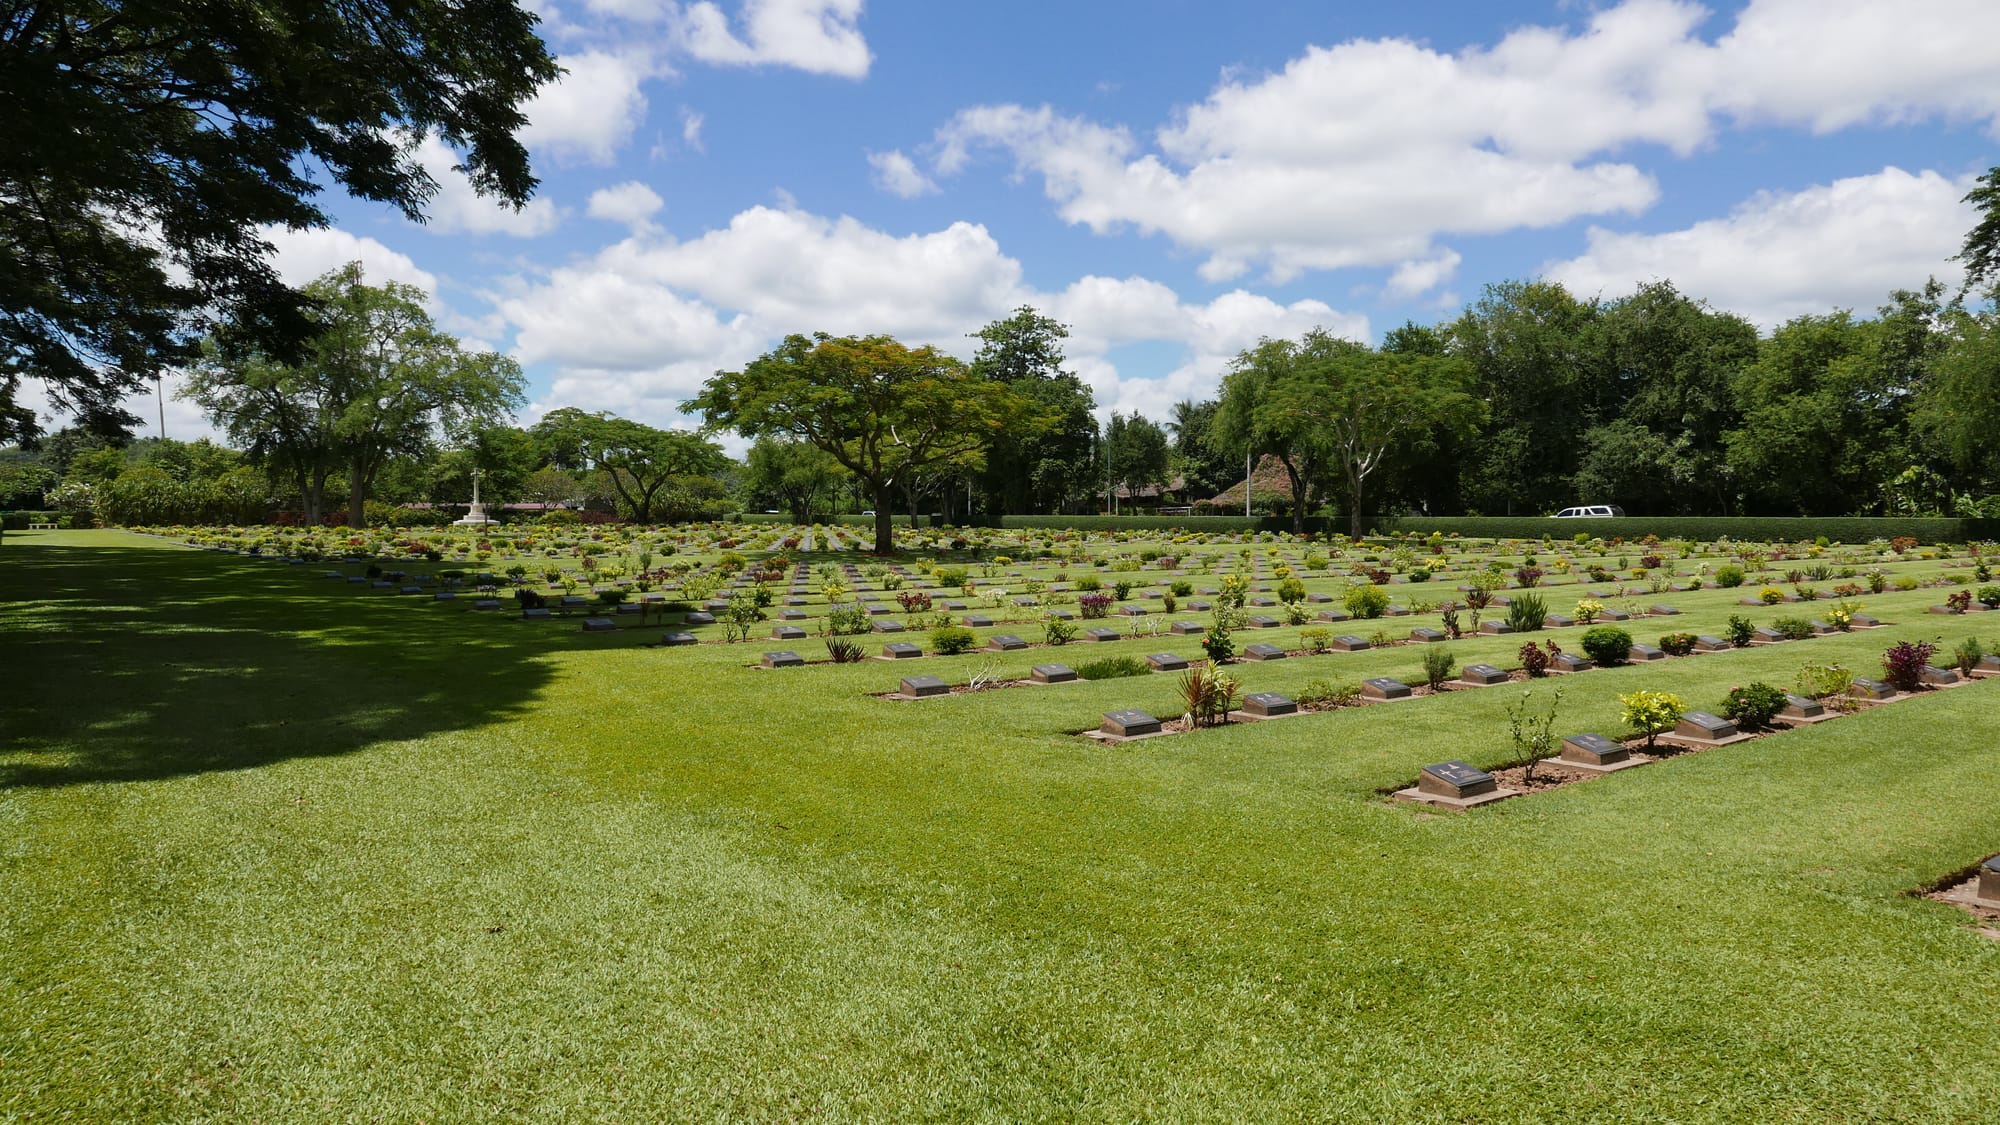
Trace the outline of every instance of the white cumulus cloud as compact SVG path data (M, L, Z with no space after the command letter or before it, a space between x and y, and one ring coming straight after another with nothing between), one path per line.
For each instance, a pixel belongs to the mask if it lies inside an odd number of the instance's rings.
M733 65L784 65L811 72L858 79L867 75L873 57L857 25L863 0L744 0L741 12L742 35L731 30L729 19L716 4L705 1L689 5L683 14L685 48L694 56L710 63Z
M662 198L648 186L638 181L627 181L622 183L594 191L588 201L587 214L594 218L620 223L636 230L650 229L652 216L665 206Z
M426 137L418 147L418 159L440 187L428 206L429 228L437 233L504 234L519 237L535 237L548 233L561 223L561 212L545 197L536 197L518 209L476 193L467 178L455 169L459 158L436 137Z
M878 187L899 197L907 199L935 193L939 190L935 182L917 168L911 158L898 149L885 152L866 152L867 160L873 170L873 180Z
M1914 173L1891 167L1871 175L1848 178L1791 193L1767 192L1754 196L1725 216L1666 233L1644 234L1591 229L1585 254L1543 266L1544 274L1583 295L1619 296L1650 280L1670 280L1683 291L1768 329L1798 315L1825 313L1836 307L1871 310L1897 288L1916 288L1932 275L1955 285L1963 271L1950 258L1975 219L1962 199L1971 181L1949 179L1933 171Z
M269 226L261 233L274 246L273 265L284 284L298 288L351 261L361 261L368 282L376 284L389 280L410 284L435 297L438 278L417 266L411 258L374 239L356 235L336 227L296 230Z

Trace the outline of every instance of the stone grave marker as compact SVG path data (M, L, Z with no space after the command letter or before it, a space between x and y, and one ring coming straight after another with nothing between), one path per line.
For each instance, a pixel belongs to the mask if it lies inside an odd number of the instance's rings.
M949 688L945 681L935 676L926 675L902 678L900 685L901 694L914 698L922 698L949 694Z
M1986 859L1980 866L1974 893L1975 901L1987 906L2000 907L2000 855Z
M346 579L347 584L369 584L371 581L364 576L351 576Z
M1120 640L1122 636L1117 630L1106 627L1093 627L1084 631L1085 638L1094 642L1108 642Z
M616 627L614 620L609 618L586 618L582 624L582 631L591 632L613 631Z
M1121 738L1126 738L1161 733L1161 721L1141 710L1129 709L1104 713L1100 729L1102 733Z
M964 624L969 627L977 628L993 626L995 622L991 617L980 614L969 614L964 619Z
M800 627L787 625L778 625L772 629L770 635L772 639L797 641L806 639L807 634L806 630Z
M522 610L522 618L531 620L540 619L549 619L552 615L552 611L546 607L535 607Z
M1895 689L1886 683L1869 678L1855 677L1852 683L1849 694L1865 699L1884 700L1892 698L1896 693Z
M1075 615L1070 611L1062 609L1052 609L1047 612L1047 616L1053 619L1068 621L1075 619Z
M619 603L615 608L616 615L638 615L642 613L644 608L641 603Z
M993 651L1013 651L1027 648L1027 642L1015 635L1002 634L996 635L988 640L986 648Z
M874 632L881 633L893 633L905 631L903 622L887 619L879 619L872 622L871 627Z
M683 623L687 625L707 625L714 624L716 619L713 615L704 611L695 611L684 614Z
M803 610L791 609L781 610L779 616L782 621L800 621L805 620L809 617Z
M923 656L921 646L910 642L895 642L883 646L882 653L884 657L890 659L909 659Z
M369 583L371 589L394 589L394 584L388 581L378 580Z
M1331 603L1334 599L1331 595L1321 592L1312 592L1307 595L1307 602L1315 604Z
M1736 736L1739 732L1735 724L1729 720L1705 711L1691 711L1683 714L1673 733L1674 737L1702 741L1720 741Z
M1270 718L1299 713L1299 705L1288 697L1276 692L1257 692L1245 695L1242 710L1245 715L1257 718Z
M1145 659L1155 672L1161 672L1185 670L1188 666L1187 660L1174 654L1168 653L1157 653L1148 655Z
M1506 635L1514 632L1513 627L1504 621L1486 620L1480 624L1479 633L1486 635Z
M1242 654L1245 659L1255 661L1262 661L1282 659L1287 656L1286 651L1278 646L1266 643L1256 643L1248 646L1244 649Z
M1579 654L1565 652L1557 654L1550 659L1550 670L1565 673L1579 672L1590 669L1594 666L1589 659Z
M1412 697L1412 691L1409 686L1386 676L1363 680L1361 693L1364 698L1383 700L1407 699Z
M865 611L870 616L885 616L893 612L893 607L886 605L876 604L866 606Z
M1604 620L1618 622L1631 620L1631 614L1621 610L1606 607L1599 616Z
M1648 608L1648 614L1659 616L1672 616L1679 615L1681 611L1676 608L1665 605L1654 605Z
M661 645L669 647L693 645L698 644L698 638L691 633L676 631L662 633Z
M1344 622L1350 619L1350 615L1343 610L1330 609L1320 611L1317 616L1319 620L1332 623Z
M1752 643L1758 645L1785 643L1786 637L1776 629L1766 626L1759 626L1754 630Z
M1458 760L1424 766L1421 771L1417 788L1421 793L1460 800L1492 793L1498 789L1497 779L1491 774Z
M1463 666L1458 677L1462 682L1484 686L1507 682L1510 678L1508 673L1492 665L1483 663Z
M451 591L443 591L433 594L433 601L451 601L456 600L457 594Z
M1031 678L1034 682L1042 684L1052 684L1074 682L1079 678L1074 670L1063 664L1053 663L1035 665L1031 671Z
M1170 628L1170 632L1180 635L1192 635L1201 634L1206 631L1206 627L1199 622L1185 621L1173 622Z
M1881 626L1881 621L1873 616L1857 614L1850 619L1850 625L1854 628L1871 628Z
M1188 603L1190 609L1194 611L1201 612L1209 611L1212 607L1212 603L1205 600L1193 600Z
M1824 707L1818 700L1788 692L1785 696L1785 704L1777 717L1795 720L1808 720L1822 718L1827 714Z
M1352 635L1341 635L1334 638L1329 644L1332 649L1345 652L1362 651L1370 649L1370 642L1364 638Z
M500 603L497 599L480 599L473 602L473 609L480 611L498 610Z
M1410 615L1410 611L1407 607L1396 604L1391 604L1384 609L1384 616L1391 617L1397 617Z
M1574 618L1568 615L1551 613L1545 617L1545 628L1564 628L1573 626L1577 623Z
M1441 642L1447 640L1447 635L1440 630L1422 627L1411 630L1410 640L1421 643L1432 643Z
M1642 643L1635 643L1630 647L1628 659L1634 662L1645 662L1665 659L1665 652L1656 646Z
M1557 760L1568 764L1599 768L1615 765L1630 760L1630 751L1624 746L1595 732L1564 737Z
M1946 669L1926 664L1921 673L1921 682L1928 685L1937 686L1950 686L1964 682L1963 678L1956 669Z
M1707 653L1712 652L1725 651L1733 647L1727 640L1704 634L1697 637L1694 647L1694 651Z
M762 654L762 665L766 668L796 667L804 664L803 658L793 651L772 651Z

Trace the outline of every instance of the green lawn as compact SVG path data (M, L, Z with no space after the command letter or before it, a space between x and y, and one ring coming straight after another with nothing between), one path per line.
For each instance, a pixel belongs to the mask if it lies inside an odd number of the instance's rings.
M1177 711L1170 675L897 703L871 697L917 670L961 682L983 656L767 671L747 667L764 647L818 654L821 642L650 649L659 628L598 635L324 582L319 570L191 551L120 532L8 533L0 564L0 1120L1247 1120L1994 1121L2000 1086L2000 950L1955 910L1905 893L2000 848L2000 683L1986 683L1456 816L1388 804L1378 794L1434 760L1502 761L1508 688L1107 747L1064 735L1121 706ZM2000 615L1926 619L1936 589L1862 599L1895 628L1568 678L1560 730L1618 732L1616 694L1654 686L1711 709L1730 686L1761 677L1786 686L1802 660L1842 660L1868 675L1893 639L2000 633ZM1420 653L1410 647L1240 667L1247 689L1287 691L1313 678L1415 677ZM1688 617L1628 625L1642 642L1670 630L1717 631L1741 590L1658 595ZM1004 667L1165 649L1194 655L1194 637L1013 653ZM1518 637L1454 644L1459 660L1512 664Z

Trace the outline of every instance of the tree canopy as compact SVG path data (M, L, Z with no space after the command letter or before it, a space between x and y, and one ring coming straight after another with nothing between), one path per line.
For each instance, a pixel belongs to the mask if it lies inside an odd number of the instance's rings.
M883 555L893 551L891 508L894 488L938 467L976 468L993 442L1005 432L1028 433L1049 427L1051 420L1030 400L1002 382L979 375L958 360L931 347L910 348L887 336L836 337L820 332L811 337L794 335L738 372L718 372L684 408L702 413L710 425L732 429L746 436L788 435L823 449L864 484L875 500L875 550Z
M619 502L622 514L638 523L682 516L693 500L715 497L674 496L674 492L720 492L692 484L691 479L718 472L729 461L718 446L694 433L656 428L628 419L563 407L547 414L530 432L546 448L564 450L564 456L600 473Z
M538 17L513 0L260 4L239 0L17 0L0 9L0 104L12 124L0 151L0 440L35 437L36 420L14 400L23 377L37 379L88 428L119 431L137 421L117 404L162 369L194 360L202 332L230 320L255 350L288 362L317 330L308 296L284 286L270 265L267 227L325 227L315 170L361 199L384 202L419 222L438 185L419 160L415 139L434 136L463 155L461 168L477 191L520 206L537 187L525 149L513 134L525 123L520 106L560 71L535 31Z
M364 502L377 474L390 457L426 448L442 435L465 440L522 403L525 382L515 361L492 352L469 353L431 323L420 291L403 284L367 285L357 262L323 275L304 290L314 303L316 328L297 363L212 343L184 393L255 456L297 484L309 523L319 520L327 479L341 469L348 475L349 521L357 527L365 522Z

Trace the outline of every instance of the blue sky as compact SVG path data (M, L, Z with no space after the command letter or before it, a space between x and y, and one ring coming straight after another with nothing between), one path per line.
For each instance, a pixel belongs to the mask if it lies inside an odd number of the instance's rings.
M742 365L787 332L884 332L970 354L964 335L1025 302L1071 323L1073 362L1101 406L1162 416L1173 400L1211 395L1229 357L1263 335L1294 336L1316 325L1369 341L1406 320L1446 320L1491 281L1545 275L1611 297L1655 276L1768 327L1800 313L1873 308L1890 289L1958 275L1948 259L1972 220L1960 201L1972 177L2000 161L2000 3L1797 0L1727 4L1137 2L953 4L848 0L538 0L545 34L571 73L530 107L529 141L544 187L526 213L499 212L443 173L450 156L433 143L425 154L447 183L425 228L374 207L336 200L334 230L273 235L288 280L302 281L349 258L428 290L441 322L471 341L517 355L532 378L530 411L571 405L682 425L674 407L716 369ZM169 431L200 429L191 405L170 405Z

